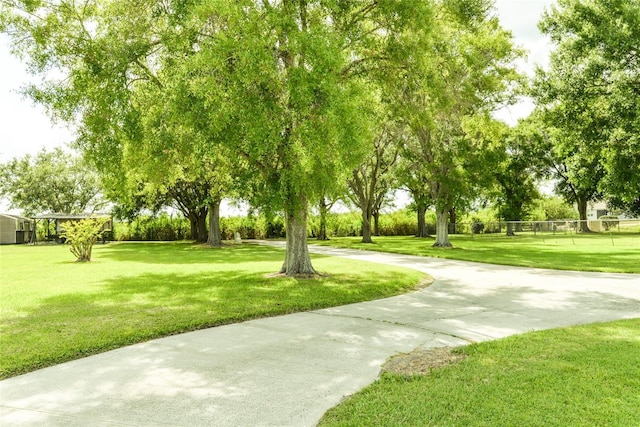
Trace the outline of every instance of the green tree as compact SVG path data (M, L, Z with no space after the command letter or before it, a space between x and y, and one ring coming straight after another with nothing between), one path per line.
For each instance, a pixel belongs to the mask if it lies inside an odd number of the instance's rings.
M452 2L438 2L437 15L432 32L425 36L418 33L406 33L405 37L414 41L414 55L411 62L390 82L391 97L398 115L403 119L415 140L412 158L420 167L436 211L436 247L450 247L448 224L449 213L462 206L475 196L479 187L487 184L495 157L497 124L490 118L490 112L510 98L511 90L518 79L513 62L520 54L512 45L511 35L501 28L496 18L491 17L491 2L479 0L463 0Z
M536 177L539 169L536 167L538 162L534 158L534 150L530 147L531 141L527 132L520 127L504 130L504 158L496 168L494 172L498 190L494 196L500 217L506 221L524 221L533 207L534 203L540 196L537 186ZM507 222L507 235L511 236L515 234L512 223Z
M104 202L101 196L101 188L99 179L96 173L92 171L82 158L65 152L60 147L50 151L42 150L34 156L27 155L22 158L16 158L0 166L0 196L8 200L11 208L22 209L25 215L32 215L42 213L81 213L87 211L94 211L104 206Z
M417 228L416 237L424 238L430 237L426 221L426 212L433 204L431 197L431 192L428 186L428 179L422 159L419 148L415 145L417 142L415 138L405 134L400 145L400 152L397 166L395 169L396 177L399 187L407 191L413 199L412 208L415 208L417 216Z
M362 159L364 142L371 139L366 112L371 91L365 76L373 65L410 53L402 50L396 34L404 27L428 28L432 10L430 2L399 2L276 0L230 2L218 0L189 1L173 0L162 2L147 0L96 2L92 0L27 1L3 2L3 25L14 36L15 50L29 58L35 73L57 67L66 78L31 90L31 96L49 107L55 115L77 123L80 145L100 170L112 189L123 185L129 165L126 148L130 142L155 145L143 123L149 112L138 96L153 85L164 88L161 92L170 98L179 91L166 88L175 82L183 86L183 95L199 109L188 112L204 145L196 145L202 154L212 155L207 146L225 145L231 154L244 197L285 211L287 234L287 249L282 272L289 275L313 273L306 242L306 221L308 200L317 200L341 171L352 169ZM164 72L178 79L163 79ZM194 170L188 162L185 170ZM176 123L173 116L167 123Z
M179 74L180 60L194 50L188 41L190 36L184 29L190 2L179 0L161 2L150 0L95 2L91 0L77 1L61 1L52 2L42 1L35 2L19 1L3 4L6 25L14 36L14 50L29 59L33 72L43 72L53 67L65 76L63 80L29 88L28 93L37 101L47 106L53 115L73 123L78 129L77 145L98 169L113 199L146 200L148 195L159 194L172 200L191 222L193 239L220 244L218 217L220 201L224 194L227 162L216 162L212 150L202 149L213 145L194 123L182 121L183 111L189 105L182 92L184 82L173 78ZM209 234L205 227L209 211Z
M602 144L604 130L597 123L597 118L581 115L577 115L567 111L573 108L558 103L553 108L535 111L530 118L529 133L536 141L535 156L543 165L542 172L554 180L554 192L562 196L567 202L576 204L581 222L579 228L583 232L590 232L587 221L587 206L590 201L601 200L600 184L606 172L602 162L604 148ZM564 115L575 117L572 124L569 128L562 124Z
M268 204L285 212L287 241L285 260L280 272L289 275L306 275L315 273L307 249L307 213L309 201L319 199L325 191L335 186L334 177L356 166L364 156L366 143L372 139L368 112L373 90L364 77L372 64L388 61L386 53L394 46L396 29L409 25L428 26L431 8L428 2L333 2L294 0L230 3L210 0L197 9L195 26L200 29L196 42L199 49L188 72L193 76L191 94L214 108L207 110L206 120L216 130L220 140L238 157L246 159L250 178L244 188L252 187L249 196L256 205Z
M542 31L550 36L557 49L552 53L549 70L538 70L535 93L538 106L549 115L552 126L558 129L554 145L565 146L568 159L566 174L575 175L590 182L593 195L583 195L592 199L604 197L612 204L632 210L634 206L640 206L640 77L638 41L640 37L640 5L637 1L615 0L561 0L544 15L539 25ZM583 214L585 201L579 202L580 218L585 219Z
M381 126L380 130L372 141L371 152L358 167L354 169L352 175L348 180L349 191L347 194L350 201L360 209L362 220L362 243L372 243L372 219L378 212L393 184L394 179L393 168L398 156L398 148L397 133L392 123L387 122Z

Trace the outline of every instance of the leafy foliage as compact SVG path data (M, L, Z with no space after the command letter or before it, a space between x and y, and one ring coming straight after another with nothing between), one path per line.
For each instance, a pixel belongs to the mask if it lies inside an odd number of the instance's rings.
M91 261L92 251L94 245L101 236L104 230L104 226L111 220L108 218L88 218L77 221L67 221L62 224L63 230L60 236L66 239L66 244L70 245L70 251L76 257L78 262L87 262Z
M377 223L381 207L387 199L394 182L393 168L398 156L398 136L397 126L391 123L384 123L381 127L379 134L374 137L370 149L370 153L358 167L354 169L352 175L347 181L349 190L347 194L350 201L361 210L363 243L371 243L372 227L372 217L376 218Z
M480 1L438 2L437 16L432 33L405 33L407 37L415 42L413 59L386 88L398 114L410 131L406 143L405 152L410 152L411 163L420 169L437 213L436 246L449 247L447 221L449 212L468 203L474 196L476 187L488 182L495 157L498 128L489 113L499 105L511 99L513 87L519 79L512 62L521 54L513 47L510 34L502 29L495 18L489 18L490 2Z
M637 210L640 191L640 93L640 60L637 41L640 37L640 3L621 0L562 0L543 17L539 27L558 45L551 57L550 69L546 71L538 70L534 90L538 105L552 129L551 142L556 155L562 161L563 173L575 187L580 181L583 188L564 188L576 193L580 199L594 200L606 196L612 204L630 211ZM576 200L580 205L587 201Z
M531 212L531 219L536 221L555 220L578 219L578 214L574 206L571 205L561 198L550 196L544 196L538 200L537 205Z
M66 153L61 148L57 148L52 151L41 150L36 156L27 155L22 158L16 158L0 166L0 196L7 198L12 208L22 209L25 215L32 215L40 213L78 213L99 208L103 203L101 197L101 188L98 176L88 166L82 159Z
M531 147L531 140L527 138L526 130L523 135L522 127L517 127L504 132L502 139L504 140L504 156L502 160L497 166L494 172L497 184L496 193L494 197L501 218L506 221L518 221L525 220L539 197L536 179L536 162L532 160L534 150ZM508 224L507 234L513 235L512 224Z

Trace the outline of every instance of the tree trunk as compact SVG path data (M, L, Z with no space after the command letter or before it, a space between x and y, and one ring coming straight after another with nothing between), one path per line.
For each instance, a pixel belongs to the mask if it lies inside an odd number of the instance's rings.
M298 203L293 202L289 202L289 206L285 209L286 233L286 250L284 263L279 273L286 274L287 276L312 275L316 273L311 262L307 244L307 203L306 196L300 196Z
M579 232L591 232L588 226L587 219L587 207L588 201L585 199L578 198L576 199L580 221L579 226Z
M418 228L417 232L416 237L423 238L430 237L428 231L425 217L427 208L426 206L417 206L417 220Z
M197 218L195 214L191 213L190 213L188 217L188 218L190 225L190 239L195 241L199 240L198 239Z
M201 243L207 242L208 238L208 233L206 221L207 219L207 208L200 208L197 212L197 221L196 225L197 231L197 236L196 241Z
M449 230L449 234L456 234L456 224L457 226L456 209L452 207L449 211L449 226L448 224Z
M446 248L453 247L449 240L448 229L448 211L445 209L436 208L436 240L432 247L442 247Z
M372 216L369 209L362 209L362 243L372 243L371 219Z
M506 235L509 236L515 236L515 233L513 227L513 223L509 221L505 224L507 225L507 230Z
M379 223L380 213L377 211L372 215L373 219L373 235L378 236L380 236L380 232Z
M209 207L209 223L207 244L210 246L222 246L222 242L220 228L220 200L212 201Z
M319 221L319 228L317 236L317 240L329 240L327 236L326 227L327 218L328 210L326 202L324 197L322 197L319 204L319 212L320 216Z

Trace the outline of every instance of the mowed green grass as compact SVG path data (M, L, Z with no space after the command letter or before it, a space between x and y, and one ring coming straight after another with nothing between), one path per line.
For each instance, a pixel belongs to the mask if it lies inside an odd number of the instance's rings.
M76 263L68 248L62 245L20 246L0 246L0 379L73 359L158 337L255 318L291 313L386 297L410 291L427 278L424 274L409 270L341 259L317 256L312 257L315 269L330 275L317 279L270 278L265 276L280 269L284 256L283 250L246 244L214 249L186 243L113 243L106 245L95 245L92 263Z
M343 426L556 426L638 426L640 421L640 318L609 323L595 324L526 334L460 348L459 351L468 356L465 360L444 368L434 369L428 376L408 376L385 374L373 385L361 391L327 413L320 425L324 427Z
M454 249L432 248L434 238L416 238L412 236L374 237L372 244L363 244L360 237L333 238L325 242L312 241L312 243L340 247L406 254L497 264L551 269L624 273L640 273L640 233L610 235L604 234L586 234L534 236L530 234L524 234L513 237L499 236L495 235L475 237L459 235L449 236Z

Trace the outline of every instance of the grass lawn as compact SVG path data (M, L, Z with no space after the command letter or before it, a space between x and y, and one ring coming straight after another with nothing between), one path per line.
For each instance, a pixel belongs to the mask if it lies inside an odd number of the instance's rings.
M94 262L76 264L68 248L62 245L19 246L0 246L0 379L47 366L158 337L255 318L303 311L380 298L410 291L428 277L412 270L375 265L336 258L313 256L314 268L331 275L320 279L266 278L266 274L276 272L282 264L284 253L278 249L247 244L214 249L186 243L114 243L94 246Z
M449 366L435 369L427 376L385 374L374 384L358 393L326 413L321 426L539 426L637 426L640 419L640 319L634 319L524 334L500 340L467 346L457 350L468 356L465 360Z
M420 239L411 236L373 237L374 244L362 244L360 237L333 238L327 242L311 241L311 243L358 249L436 257L497 264L565 270L594 271L624 273L640 273L640 233L610 235L605 234L549 235L543 237L524 234L515 237L497 236L489 236L475 237L459 235L450 236L454 249L431 248L435 238Z

